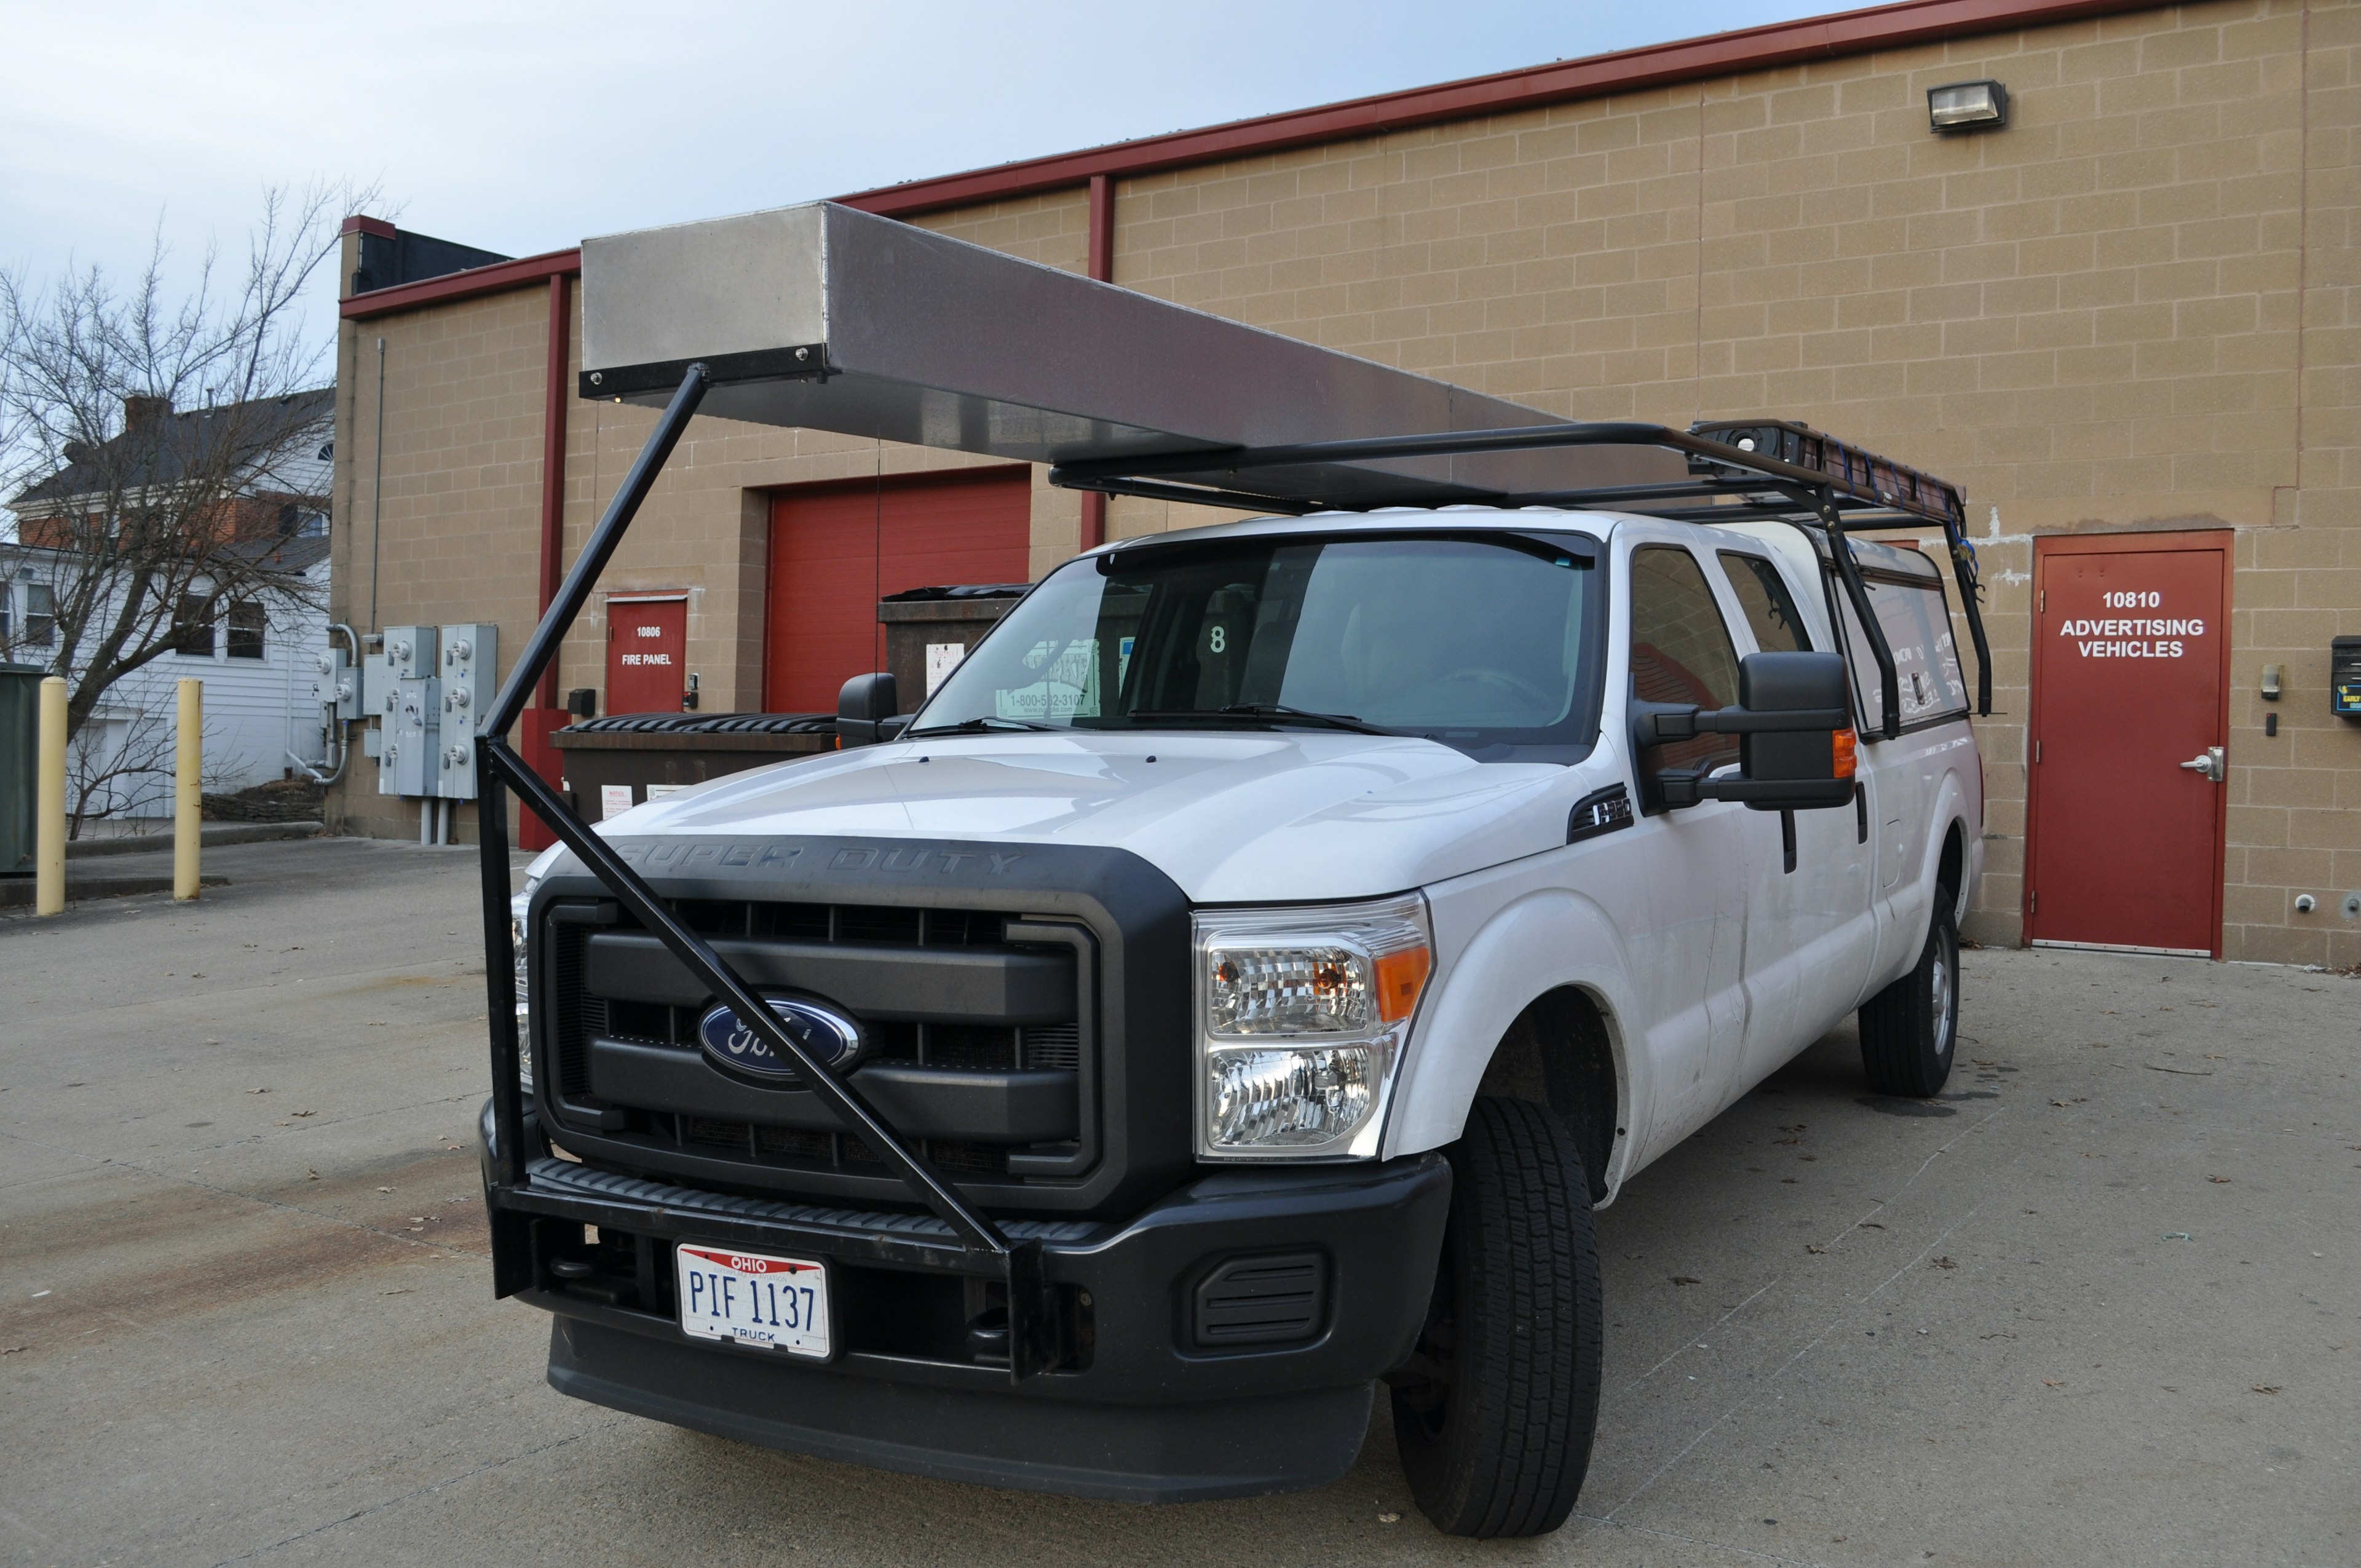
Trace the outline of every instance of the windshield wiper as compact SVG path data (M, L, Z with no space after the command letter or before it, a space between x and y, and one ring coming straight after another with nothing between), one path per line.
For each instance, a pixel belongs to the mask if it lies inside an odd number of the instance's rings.
M934 725L902 731L902 738L923 736L984 732L1001 729L1029 731L1050 731L1059 728L1043 722L993 715L980 715L946 725Z
M1370 735L1389 736L1399 732L1362 722L1356 716L1317 712L1279 704L1231 704L1216 709L1137 710L1126 716L1132 719L1151 721L1231 717L1294 721L1313 726Z

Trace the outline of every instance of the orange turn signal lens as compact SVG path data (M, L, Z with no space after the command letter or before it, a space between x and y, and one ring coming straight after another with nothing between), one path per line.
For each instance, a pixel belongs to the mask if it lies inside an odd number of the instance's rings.
M1850 779L1856 776L1858 742L1856 732L1849 728L1833 732L1833 762L1832 777L1839 779Z
M1381 1021L1391 1024L1408 1018L1414 1009L1432 968L1431 951L1422 946L1386 954L1375 959L1376 988Z

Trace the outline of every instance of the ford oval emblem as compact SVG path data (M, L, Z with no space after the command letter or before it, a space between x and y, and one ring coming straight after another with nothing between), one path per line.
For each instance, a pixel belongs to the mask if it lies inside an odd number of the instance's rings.
M864 1041L858 1023L829 1007L803 998L775 996L764 999L792 1038L833 1072L847 1071L860 1057ZM700 1020L699 1036L704 1051L716 1064L764 1079L791 1081L798 1077L794 1062L779 1056L739 1019L727 1004L712 1007Z

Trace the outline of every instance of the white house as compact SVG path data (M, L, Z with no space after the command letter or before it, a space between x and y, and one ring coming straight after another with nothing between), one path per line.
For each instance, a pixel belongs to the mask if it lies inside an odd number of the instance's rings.
M268 461L268 483L242 488L234 508L235 538L209 545L217 575L190 578L170 624L170 647L108 685L70 748L68 809L78 817L151 818L170 816L179 680L194 676L204 685L203 788L220 794L294 775L322 762L327 736L318 696L328 638L329 521L324 500L333 455L316 421L301 420L299 449L277 451ZM102 624L121 613L130 577L48 521L81 510L82 490L75 471L92 460L78 455L75 465L12 499L16 538L0 541L0 662L51 666L64 655L59 618L86 570L106 576L83 623ZM223 410L159 417L200 422ZM225 591L213 586L225 581L260 586Z

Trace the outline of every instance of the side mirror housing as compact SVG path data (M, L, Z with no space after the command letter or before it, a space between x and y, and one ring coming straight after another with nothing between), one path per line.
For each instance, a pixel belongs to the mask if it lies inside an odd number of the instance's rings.
M840 692L837 725L840 744L846 748L874 743L898 733L899 726L891 724L898 706L896 684L892 673L877 672L854 676L844 684Z
M1764 718L1791 718L1806 728L1766 727L1741 733L1741 781L1750 791L1738 797L1754 810L1823 808L1849 805L1853 798L1857 740L1850 723L1850 689L1843 659L1835 652L1766 652L1749 655L1741 662L1741 707ZM1831 709L1844 716L1837 725L1826 722Z
M1641 749L1709 732L1739 736L1741 763L1738 779L1708 778L1699 770L1666 771L1654 778L1664 806L1675 808L1710 799L1733 800L1758 810L1817 809L1850 805L1854 794L1855 745L1847 674L1842 658L1834 652L1763 652L1746 656L1740 664L1740 704L1713 711L1651 703L1633 704L1634 744Z

